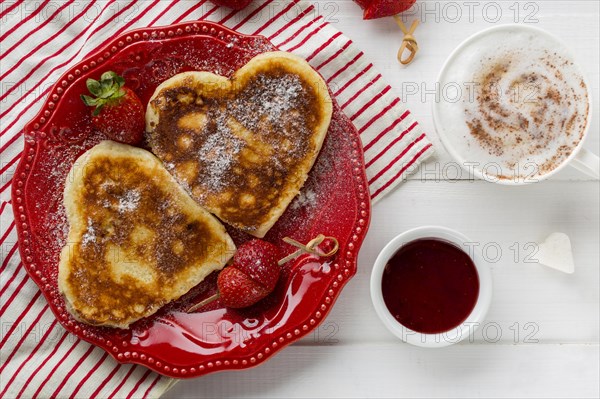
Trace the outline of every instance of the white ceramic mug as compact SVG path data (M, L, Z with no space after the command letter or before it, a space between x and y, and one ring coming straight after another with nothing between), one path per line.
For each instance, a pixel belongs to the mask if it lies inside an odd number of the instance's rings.
M433 101L433 118L435 127L442 143L449 154L466 170L481 179L508 185L518 185L546 179L563 169L568 164L595 179L600 179L600 161L597 155L584 148L583 145L585 138L588 134L592 117L592 108L590 87L582 73L581 75L587 87L588 109L587 121L581 140L573 149L569 156L562 161L559 165L550 171L540 175L530 181L518 179L494 179L483 170L472 166L472 160L468 160L453 146L448 137L450 133L448 129L452 129L452 126L445 126L440 120L440 107L443 102L442 95L439 101ZM449 68L460 62L461 54L477 40L486 35L502 33L526 32L541 35L548 40L563 48L568 48L562 41L544 30L530 26L515 24L507 24L486 29L475 34L466 39L453 51L444 64L438 77L439 88L452 83L446 76ZM565 56L573 60L572 56L567 52Z
M382 249L376 260L371 274L370 289L372 301L377 314L385 326L397 337L410 344L423 347L436 348L448 346L473 336L474 331L483 323L491 302L492 294L492 284L491 273L487 264L476 252L471 251L473 241L469 239L463 234L449 228L438 226L424 226L404 232L393 239ZM462 249L471 257L476 268L479 280L479 292L475 306L465 321L454 329L438 334L429 334L416 332L400 324L389 311L384 300L382 290L382 280L385 267L394 254L404 245L410 242L422 238L436 238L450 242Z

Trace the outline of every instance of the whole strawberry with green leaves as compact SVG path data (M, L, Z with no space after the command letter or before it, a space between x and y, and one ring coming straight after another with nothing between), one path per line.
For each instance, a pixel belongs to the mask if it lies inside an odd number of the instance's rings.
M86 105L94 108L91 114L94 126L112 140L128 144L138 144L142 141L145 127L145 121L144 117L145 111L140 99L131 89L125 86L125 79L112 71L102 73L100 80L87 79L86 86L93 97L88 95L81 95L81 98Z

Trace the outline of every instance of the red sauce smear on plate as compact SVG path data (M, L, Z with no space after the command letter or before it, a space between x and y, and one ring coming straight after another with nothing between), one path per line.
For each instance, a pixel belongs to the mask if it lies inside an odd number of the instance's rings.
M455 244L438 239L426 238L410 242L401 247L390 259L384 270L382 281L382 292L385 304L396 320L404 326L416 332L434 334L450 331L464 322L475 306L479 291L479 280L476 268L470 256Z

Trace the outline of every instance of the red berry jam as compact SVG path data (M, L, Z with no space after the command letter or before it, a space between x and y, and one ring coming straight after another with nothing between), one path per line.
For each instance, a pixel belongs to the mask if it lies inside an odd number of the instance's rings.
M385 304L396 320L404 326L416 332L434 334L449 331L463 323L475 306L479 291L479 280L476 268L470 256L455 244L438 239L426 238L410 242L401 247L390 259L384 269L382 281L382 292Z

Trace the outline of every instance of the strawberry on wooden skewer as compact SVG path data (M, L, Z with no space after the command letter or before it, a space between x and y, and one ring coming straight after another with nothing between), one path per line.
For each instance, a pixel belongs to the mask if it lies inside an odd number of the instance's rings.
M280 275L280 268L278 264L279 250L274 244L258 239L254 239L240 246L233 259L233 263L219 274L217 283L221 301L226 307L235 308L242 308L250 306L267 296L275 287Z
M145 125L144 108L139 98L130 88L126 87L124 78L111 71L102 73L100 81L87 78L86 85L91 94L96 97L81 94L81 98L86 105L95 108L92 112L92 123L110 139L116 141L128 144L137 144L142 141Z
M217 279L218 293L190 307L187 311L192 312L219 298L224 306L231 308L243 308L253 305L271 293L275 288L279 279L281 271L280 266L302 253L309 253L321 257L330 257L338 251L338 243L335 238L319 235L306 245L301 244L294 240L286 237L284 241L300 249L299 250L281 259L278 247L266 241L259 239L253 239L241 245L234 256L231 264L221 271ZM317 246L323 242L323 249Z
M396 22L404 34L402 44L398 52L397 57L398 61L404 65L410 64L413 60L419 48L416 40L413 35L419 23L418 19L414 20L410 28L406 28L399 14L411 8L416 0L353 0L364 10L363 17L364 20L376 19L389 16L393 16ZM409 52L407 56L404 55L405 52Z

